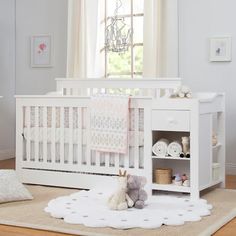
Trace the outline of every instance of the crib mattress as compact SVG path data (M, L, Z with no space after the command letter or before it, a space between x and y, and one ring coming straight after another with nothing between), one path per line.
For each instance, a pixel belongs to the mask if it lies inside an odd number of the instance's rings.
M27 140L29 139L30 141L35 142L37 138L38 142L43 142L44 138L44 128L39 127L38 130L38 136L36 139L36 129L38 128L33 127L29 129L30 133L30 136L27 128L24 128L23 133L23 137ZM69 143L70 142L70 138L71 132L69 128L64 128L63 142L65 143ZM129 136L128 138L129 142L129 146L135 146L135 132L133 131L129 131ZM78 142L78 138L79 130L77 129L73 129L72 132L73 139L72 140L73 144L77 144ZM144 146L144 133L143 131L139 131L138 138L138 145L140 146ZM55 128L55 141L56 143L60 143L61 135L61 129L59 128ZM54 132L52 128L47 128L47 143L51 143L52 142L53 132ZM82 144L85 145L87 144L87 133L86 129L82 129Z

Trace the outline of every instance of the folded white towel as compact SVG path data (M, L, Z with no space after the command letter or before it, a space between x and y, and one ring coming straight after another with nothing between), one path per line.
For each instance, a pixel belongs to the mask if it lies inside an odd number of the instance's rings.
M182 145L179 143L181 142L175 141L173 142L172 142L168 145L167 152L170 156L175 157L179 157L181 152L182 152Z
M157 140L159 141L155 143L152 148L152 152L157 156L162 156L162 157L167 155L167 150L169 143L170 142L166 139L159 139L161 140Z

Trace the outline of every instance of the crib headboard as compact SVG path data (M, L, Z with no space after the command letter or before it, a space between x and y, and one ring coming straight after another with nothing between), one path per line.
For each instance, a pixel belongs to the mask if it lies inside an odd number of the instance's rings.
M56 81L57 87L57 91L64 95L89 96L93 94L100 93L129 93L136 96L151 96L156 98L168 96L172 91L181 85L181 78L161 78L123 79L119 78L113 79L73 79L68 78L64 79L59 77Z

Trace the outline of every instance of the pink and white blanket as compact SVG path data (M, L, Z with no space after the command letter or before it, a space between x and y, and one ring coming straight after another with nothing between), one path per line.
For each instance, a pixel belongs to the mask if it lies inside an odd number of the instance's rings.
M90 122L91 126L91 149L98 151L120 153L124 154L127 152L128 144L128 128L129 120L128 122L129 112L129 96L121 95L96 95L91 98Z

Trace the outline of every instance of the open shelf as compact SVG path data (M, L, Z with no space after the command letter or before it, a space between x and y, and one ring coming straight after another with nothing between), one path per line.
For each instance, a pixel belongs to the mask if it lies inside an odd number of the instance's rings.
M180 186L178 186L174 184L159 184L153 183L152 185L152 189L155 190L169 191L180 192L186 193L190 193L190 187Z
M185 160L190 161L190 158L187 158L183 157L185 158L178 157L164 156L157 156L153 155L152 158L155 159L160 159L175 160Z

